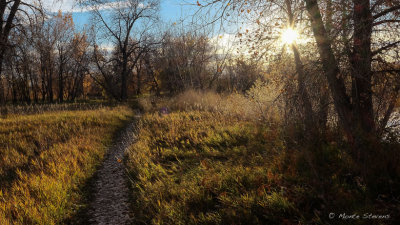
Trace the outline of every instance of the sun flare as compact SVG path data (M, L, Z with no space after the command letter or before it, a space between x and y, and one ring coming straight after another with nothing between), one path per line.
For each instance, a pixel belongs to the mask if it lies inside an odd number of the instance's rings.
M288 28L284 30L281 35L281 41L285 44L293 44L298 38L298 33L295 29L291 28Z

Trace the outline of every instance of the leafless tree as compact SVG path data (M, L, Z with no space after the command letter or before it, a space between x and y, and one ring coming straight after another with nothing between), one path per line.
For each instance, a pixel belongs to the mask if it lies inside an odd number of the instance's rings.
M116 66L120 80L120 90L118 98L123 101L127 99L127 94L128 78L142 54L148 48L144 45L149 45L151 42L148 34L153 24L158 18L159 0L131 0L125 1L89 0L82 3L91 9L92 15L99 32L98 38L105 40L108 44L112 43L115 48L114 56L108 60L96 63L97 67L104 78L111 75L106 75L105 67L109 67L113 62ZM96 56L94 59L99 60L100 58ZM94 50L99 50L98 45ZM117 97L117 94L113 93L114 97ZM93 40L97 42L99 40ZM107 89L110 90L109 86Z
M0 102L5 103L4 94L4 88L3 79L1 75L2 73L3 64L5 56L7 50L10 46L9 39L10 41L10 32L20 26L22 26L22 22L28 13L28 11L42 11L40 6L42 1L38 0L38 6L31 5L29 2L21 0L1 0L0 3Z

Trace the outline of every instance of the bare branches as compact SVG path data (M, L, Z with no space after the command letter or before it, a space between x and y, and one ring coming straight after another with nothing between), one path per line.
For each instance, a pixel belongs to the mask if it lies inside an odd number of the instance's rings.
M400 45L400 41L395 41L397 42L394 42L378 49L372 52L372 56L374 56L381 53L381 52L389 49L398 45L399 43Z
M146 0L148 1L130 0L124 2L102 1L101 4L108 4L110 8L108 11L107 15L103 14L98 3L94 0L88 0L87 2L93 10L92 13L99 22L98 24L99 28L98 32L102 34L107 42L114 42L117 46L111 57L116 64L114 65L111 64L107 67L116 66L116 69L120 84L120 95L119 99L123 101L127 99L127 83L128 78L132 73L132 71L142 54L145 50L144 41L143 39L149 31L148 27L140 27L139 24L143 25L154 17L157 17L157 11L159 4L159 0ZM98 59L95 58L99 71L103 70L99 66Z
M395 11L400 10L400 5L396 5L396 6L391 7L384 10L374 15L373 14L373 18L374 20L384 16Z

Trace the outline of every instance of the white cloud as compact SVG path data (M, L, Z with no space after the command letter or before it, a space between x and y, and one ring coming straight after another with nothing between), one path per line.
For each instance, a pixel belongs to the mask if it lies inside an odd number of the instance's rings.
M228 52L232 52L230 53L236 54L239 49L240 45L236 36L232 34L228 34L224 33L226 34L221 34L213 37L210 39L210 43L214 45L217 51L216 52L217 54L221 54L222 55L227 53Z
M42 3L45 9L51 12L58 12L59 10L63 12L73 12L80 7L77 5L75 0L42 0ZM30 1L34 1L36 0L32 0Z
M92 10L92 8L90 7L80 6L77 2L76 0L42 0L43 5L45 9L51 12L58 12L59 10L63 12L87 12ZM123 1L118 1L110 2L102 4L95 6L98 10L102 11L103 10L109 10L115 8L124 8L129 7L130 3L129 4L129 0L121 0ZM141 3L140 2L139 7L143 7L145 6ZM36 1L34 0L29 0L32 1Z
M114 50L115 46L111 43L107 42L109 43L103 43L99 45L99 47L100 49L105 51L110 52L113 50Z

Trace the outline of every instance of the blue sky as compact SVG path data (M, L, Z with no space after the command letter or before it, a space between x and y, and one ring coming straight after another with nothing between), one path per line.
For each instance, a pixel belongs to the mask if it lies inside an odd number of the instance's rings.
M192 20L192 16L198 8L196 4L197 0L161 0L161 6L160 13L161 21L170 26L175 22L179 24L180 20L185 19L184 24L189 24ZM76 4L76 0L41 0L46 10L49 12L57 13L60 10L65 13L70 12L72 14L76 29L79 30L83 28L86 25L90 23L90 13L87 9L83 8ZM236 39L233 34L224 33L227 31L218 31L218 24L217 26L208 31L208 35L214 43L223 48L230 46ZM230 28L234 30L238 27L232 26L227 26L229 31ZM113 0L116 1L120 1L122 2L127 0ZM36 0L26 0L35 2Z
M195 10L195 6L188 4L190 3L194 4L196 2L193 0L161 0L161 10L160 12L161 20L167 23L172 23L179 20L181 18L186 18L192 14ZM72 12L73 18L77 29L82 28L84 25L89 23L90 14L91 13L76 5L75 0L42 0L44 5L47 10L52 12L56 12L60 10L64 12Z

